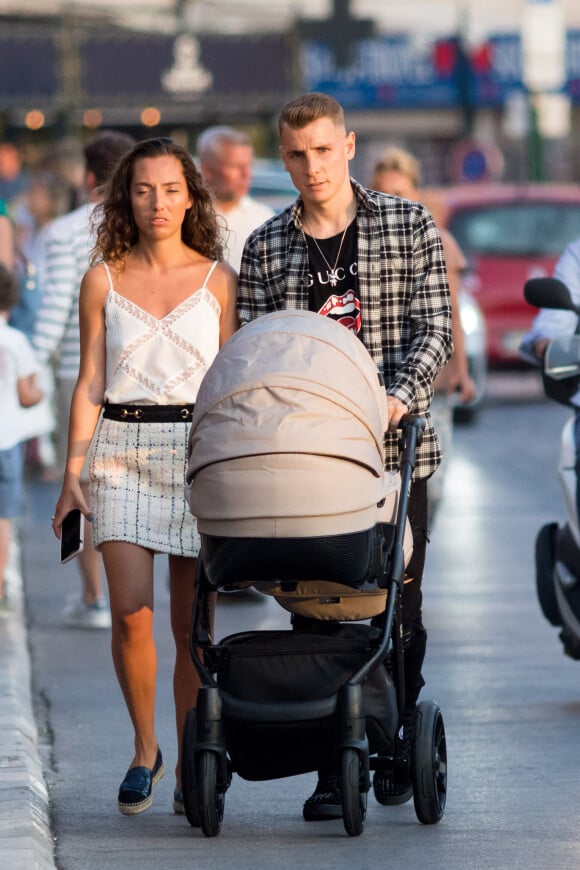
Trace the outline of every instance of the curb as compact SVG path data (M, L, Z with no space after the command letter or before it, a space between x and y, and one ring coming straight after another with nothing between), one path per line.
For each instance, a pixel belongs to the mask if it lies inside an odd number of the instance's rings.
M19 546L15 542L11 548L9 564L5 575L6 591L13 612L0 617L0 696L2 700L0 708L0 866L16 870L54 870L54 841L51 833L49 796L39 749L39 737L32 705L30 652L28 647Z

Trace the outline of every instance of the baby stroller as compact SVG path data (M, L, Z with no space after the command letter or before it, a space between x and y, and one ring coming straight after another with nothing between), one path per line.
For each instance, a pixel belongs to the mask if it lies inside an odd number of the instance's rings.
M386 393L371 357L356 336L339 324L307 311L282 312L264 316L243 327L221 350L201 385L192 419L187 476L190 508L197 518L202 541L190 641L191 658L202 682L196 707L187 714L182 750L182 785L185 813L191 825L214 837L221 828L226 792L234 772L250 782L298 775L330 765L340 777L344 827L351 837L363 833L371 770L393 770L399 762L393 749L404 711L403 656L399 602L405 566L411 554L411 537L407 519L408 491L423 420L409 416L401 426L400 467L396 473L385 473L383 438L388 426ZM443 718L436 702L420 703L411 767L415 810L419 820L427 825L441 820L446 800L446 748ZM249 586L271 595L292 615L289 630L238 633L213 643L210 610L211 594Z

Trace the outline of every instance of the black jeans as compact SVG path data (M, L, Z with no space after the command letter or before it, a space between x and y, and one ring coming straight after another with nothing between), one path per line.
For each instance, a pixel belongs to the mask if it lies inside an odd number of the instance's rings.
M404 656L405 702L404 720L409 722L413 719L418 696L425 683L421 673L426 650L427 635L422 622L422 582L428 538L428 511L427 478L412 481L410 492L408 515L413 537L413 553L405 572L405 581L402 597L402 613Z
M405 692L405 711L404 718L408 719L413 716L418 697L424 682L422 675L422 667L426 650L427 635L422 622L422 582L428 538L428 513L427 478L412 481L411 485L408 515L413 537L413 553L405 573L405 580L402 598L402 611L404 654Z

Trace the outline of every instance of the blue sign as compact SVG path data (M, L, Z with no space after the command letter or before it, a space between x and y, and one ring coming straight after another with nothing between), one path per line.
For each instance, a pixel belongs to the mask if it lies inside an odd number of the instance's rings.
M500 150L494 142L483 142L472 139L465 139L460 141L454 146L449 155L449 172L452 180L457 183L466 182L470 183L488 181L496 181L501 178L503 171L503 158Z
M305 45L303 65L306 91L322 91L337 98L346 107L352 106L367 107L425 105L452 106L456 100L457 88L452 71L447 75L438 75L429 52L418 51L407 36L363 40L358 44L354 64L348 69L336 69L333 52L329 46L319 43L310 42Z
M348 69L336 69L332 48L322 43L308 42L304 48L303 63L305 90L325 92L340 101L345 108L451 108L466 100L474 107L502 106L513 91L523 90L521 41L518 34L492 35L484 43L466 54L456 37L419 45L407 35L392 36L358 42L354 63ZM567 84L565 90L574 102L580 103L580 30L567 33Z

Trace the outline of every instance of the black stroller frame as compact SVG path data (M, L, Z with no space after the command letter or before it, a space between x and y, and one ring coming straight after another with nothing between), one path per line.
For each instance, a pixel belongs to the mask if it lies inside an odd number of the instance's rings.
M305 700L259 701L236 697L221 686L215 676L227 652L221 642L213 645L210 597L221 587L211 582L202 554L198 560L198 571L190 637L190 656L201 681L196 708L189 710L184 729L182 751L182 785L185 812L190 825L201 828L205 836L216 836L221 828L226 793L236 768L228 754L228 721L239 728L245 723L263 723L265 727L288 726L333 720L336 739L334 750L338 759L344 827L349 835L356 836L363 832L371 770L393 770L400 762L393 750L370 756L363 686L371 674L384 663L391 675L396 699L396 733L402 725L402 712L405 708L404 683L404 654L401 617L401 601L404 577L404 539L415 454L424 426L424 420L407 414L400 423L399 464L401 483L395 524L378 523L375 532L378 543L378 570L374 579L374 588L387 589L386 609L371 622L375 628L370 653L338 689L325 697ZM439 821L444 812L446 793L446 756L445 735L441 713L436 702L422 702L419 706L417 733L411 768L415 809L420 822L427 824ZM254 775L246 769L241 775L248 779L266 779L305 772L301 770L276 772L270 777L261 770ZM250 637L250 633L239 633L234 639ZM224 588L233 588L230 581ZM393 734L392 747L397 743Z

